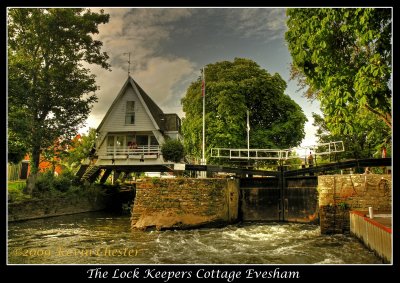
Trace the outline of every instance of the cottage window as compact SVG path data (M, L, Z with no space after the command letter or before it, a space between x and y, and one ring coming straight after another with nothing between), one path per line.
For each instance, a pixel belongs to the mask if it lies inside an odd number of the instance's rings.
M155 136L150 136L150 145L159 145L159 144Z
M127 101L126 104L125 125L126 124L135 124L135 102L133 101Z
M136 143L135 136L133 135L127 135L126 138L127 145L129 146L129 144Z
M123 135L119 136L116 136L116 146L120 148L123 148L125 145L125 136L121 136Z
M146 135L136 135L136 141L139 146L148 146L148 136Z

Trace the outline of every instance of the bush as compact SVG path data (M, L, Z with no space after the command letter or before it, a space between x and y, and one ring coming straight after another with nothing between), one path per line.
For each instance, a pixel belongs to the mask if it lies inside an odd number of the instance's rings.
M95 199L99 196L105 195L108 190L114 191L118 190L116 185L102 185L90 184L86 187L80 183L74 173L68 170L64 170L59 176L54 176L53 171L47 171L43 173L39 173L36 178L35 185L35 189L32 196L23 193L23 190L26 185L26 182L8 182L8 202L15 202L33 198L31 197L42 199L65 197L77 197L75 198L87 197Z
M90 199L95 200L99 197L107 194L110 192L107 192L103 186L103 185L94 184L90 184L87 188L85 188L83 195L84 195ZM115 190L115 187L114 188Z
M182 143L178 140L168 139L162 146L161 151L164 159L168 161L171 161L177 163L181 161L184 156L184 147Z
M38 174L38 175L35 182L35 191L37 191L39 193L49 192L53 190L53 183L55 178L53 173L50 171L46 171L46 172L42 174Z
M47 193L67 192L71 188L75 188L79 186L79 181L76 177L72 172L68 170L64 170L59 176L54 176L53 171L47 171L44 173L38 175L35 184L36 188L36 192L40 194Z
M54 178L53 183L53 189L61 192L65 192L69 190L72 185L72 179L67 176L63 175L60 175L60 176Z
M85 191L82 187L73 185L70 187L69 188L67 192L66 190L66 195L70 196L74 196L80 198L80 197L84 197L86 192Z
M65 168L61 174L60 176L62 176L69 179L71 181L72 185L78 186L82 185L81 184L80 178L76 176L74 172L66 168Z

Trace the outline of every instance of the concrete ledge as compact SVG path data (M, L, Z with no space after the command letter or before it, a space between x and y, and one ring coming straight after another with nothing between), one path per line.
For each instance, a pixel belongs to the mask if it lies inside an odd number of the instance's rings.
M390 219L390 224L386 224L386 221L382 221L382 218L378 216L381 214L389 215L388 214L387 212L383 213L375 212L375 217L372 219L368 217L368 212L366 211L353 211L349 212L352 213L364 218L364 220L370 223L375 226L379 227L379 228L384 230L388 232L388 233L392 233L391 222L391 216L389 217L384 217Z
M386 262L391 264L392 258L392 229L383 224L378 221L365 216L367 213L360 211L350 211L350 230L351 234L355 236L361 240L366 246L372 250Z
M48 199L41 199L29 200L21 202L8 204L8 222L43 218L57 216L103 210L106 206L106 201L105 197L99 197L93 198L82 198L72 197Z

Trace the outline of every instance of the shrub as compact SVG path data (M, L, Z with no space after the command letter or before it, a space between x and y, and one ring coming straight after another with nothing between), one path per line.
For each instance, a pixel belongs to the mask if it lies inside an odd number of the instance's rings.
M164 159L168 161L171 161L176 163L181 161L184 156L184 147L182 143L178 140L168 139L162 146L161 151Z
M84 195L90 199L92 199L94 202L97 198L97 197L106 195L107 193L103 186L103 185L94 184L90 184L84 191Z
M69 189L72 185L72 179L67 176L63 175L61 175L59 176L54 178L53 183L53 189L54 189L61 192L65 192L69 190Z
M41 194L49 192L66 192L72 187L79 186L79 182L72 172L68 170L66 170L58 176L54 176L53 171L47 171L43 174L39 174L36 180L35 184L37 193Z
M72 186L71 185L66 193L66 195L71 196L80 197L84 197L85 195L85 191L82 187L73 185Z
M55 178L53 173L50 171L46 171L46 172L42 174L38 174L38 175L35 182L35 187L36 187L35 191L37 191L38 193L51 192L49 191L53 190L53 183Z

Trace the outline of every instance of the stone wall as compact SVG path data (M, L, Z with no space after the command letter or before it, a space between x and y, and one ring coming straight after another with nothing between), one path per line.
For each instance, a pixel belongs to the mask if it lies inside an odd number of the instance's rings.
M350 231L350 222L349 210L368 210L368 207L372 207L376 211L391 211L392 203L391 195L392 187L392 175L386 175L368 174L358 175L336 175L318 176L319 207L321 231L322 234L345 233Z
M39 199L29 200L21 202L8 204L8 222L14 221L25 220L57 216L71 214L93 211L103 210L108 205L104 196L92 197L94 198L85 197L79 198L75 197L71 197L47 199Z
M238 216L239 184L238 180L222 179L178 179L154 179L144 183L138 183L136 189L136 194L132 211L131 218L132 228L137 229L145 229L153 227L159 230L163 229L180 228L190 228L204 226L208 226L225 225L236 221Z

